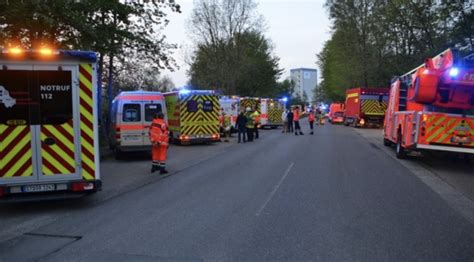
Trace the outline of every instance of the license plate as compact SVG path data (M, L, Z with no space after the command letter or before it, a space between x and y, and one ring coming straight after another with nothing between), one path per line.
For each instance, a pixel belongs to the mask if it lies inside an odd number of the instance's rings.
M139 141L141 138L142 137L136 136L124 136L124 140L127 141Z
M22 189L23 192L42 192L55 191L56 189L56 185L54 184L45 184L41 185L33 185L23 186Z

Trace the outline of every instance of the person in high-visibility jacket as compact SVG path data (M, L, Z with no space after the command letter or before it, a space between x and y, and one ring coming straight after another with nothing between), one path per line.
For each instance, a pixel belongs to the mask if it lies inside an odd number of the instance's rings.
M258 139L259 137L259 133L258 128L260 124L260 113L255 109L253 113L252 114L252 115L254 119L255 123L254 122L255 139Z
M312 136L314 133L314 123L316 118L315 115L314 111L311 109L309 112L308 119L310 127L311 132L310 133Z
M160 171L160 174L167 174L168 172L165 167L166 160L167 156L168 145L169 139L169 134L168 125L164 119L164 115L161 111L155 115L155 116L150 127L149 135L152 146L152 167L151 172Z
M247 141L251 142L253 141L255 124L255 119L252 111L250 107L247 107L246 109L246 113L245 115L247 119L246 125L247 135Z
M295 135L304 135L302 131L299 123L300 115L300 111L299 107L295 107L295 109L293 111L293 115L294 129Z

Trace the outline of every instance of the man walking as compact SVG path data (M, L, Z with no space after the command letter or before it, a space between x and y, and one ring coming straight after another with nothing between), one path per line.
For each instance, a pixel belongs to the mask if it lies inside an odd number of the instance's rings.
M246 136L246 127L247 119L244 113L244 110L242 109L239 114L236 120L236 128L238 131L238 143L241 143L241 136L244 143L247 141Z
M288 132L292 133L294 129L293 128L293 121L294 115L292 111L290 109L287 115Z
M300 110L297 106L293 112L293 114L294 130L296 137L299 133L299 135L304 135L301 130L300 123L299 125L300 114Z
M161 176L162 175L169 173L165 168L168 147L169 137L168 125L164 119L164 115L161 111L155 115L155 116L150 127L149 135L152 146L152 167L151 172L160 171Z

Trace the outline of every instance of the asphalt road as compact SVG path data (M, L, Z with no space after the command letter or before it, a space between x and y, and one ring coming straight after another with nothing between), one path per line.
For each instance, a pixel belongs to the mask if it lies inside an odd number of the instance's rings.
M89 205L85 203L73 204L66 212L62 209L61 216L16 238L0 243L0 261L42 260L47 261L83 260L88 261L367 261L474 261L474 225L397 161L349 127L327 125L316 130L315 135L295 136L274 130L261 132L262 138L252 143L227 145L225 149L180 169L177 163L169 166L177 172L165 179L157 180L102 202ZM148 163L140 161L124 170L130 174L148 172ZM199 154L206 154L206 149L194 150ZM27 205L28 208L39 209L43 206Z

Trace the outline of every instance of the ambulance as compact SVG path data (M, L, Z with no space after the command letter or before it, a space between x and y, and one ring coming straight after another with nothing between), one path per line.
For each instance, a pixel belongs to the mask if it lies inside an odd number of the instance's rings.
M170 133L170 140L175 143L182 144L205 143L209 142L220 141L219 126L219 121L220 105L218 96L213 90L182 90L174 92L164 93Z
M110 146L115 152L116 159L122 158L123 154L127 152L147 151L151 151L151 143L149 139L149 130L155 114L163 111L166 121L166 108L164 98L161 92L132 91L130 92L122 92L112 101L111 120L111 125L109 135Z
M272 128L276 128L283 125L282 116L284 110L286 106L286 104L283 99L262 98L260 101L260 127L263 128L268 127Z
M100 165L99 158L97 110L97 91L96 56L95 52L77 51L56 51L45 48L37 50L24 50L17 48L0 49L0 201L32 201L63 197L78 197L101 189Z
M236 121L239 113L240 104L240 100L238 96L220 96L219 101L221 109L222 110L226 113L226 115L230 116L231 122L232 132L236 131L235 130Z

